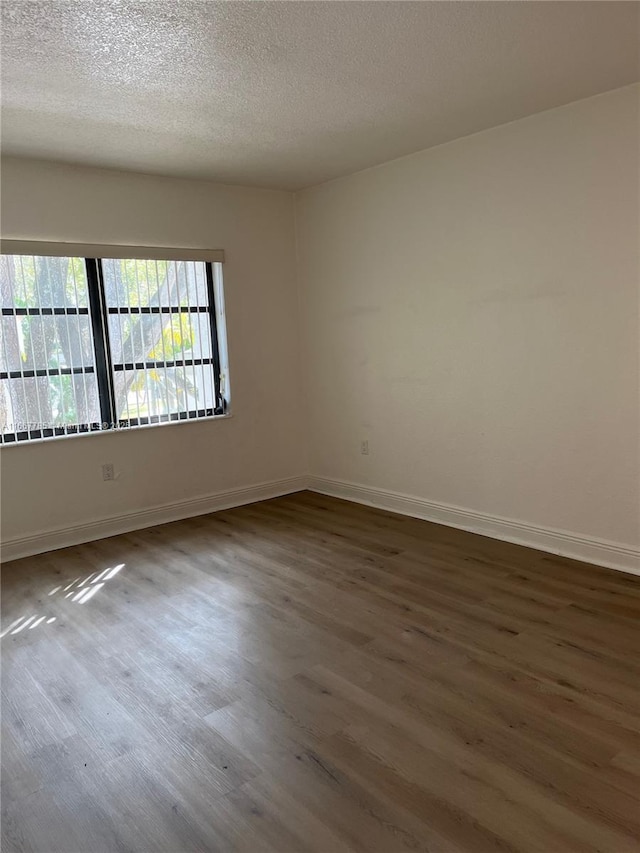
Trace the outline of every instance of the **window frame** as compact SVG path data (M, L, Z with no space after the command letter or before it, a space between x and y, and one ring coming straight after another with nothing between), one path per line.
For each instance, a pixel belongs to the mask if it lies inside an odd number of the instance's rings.
M15 445L61 437L112 432L168 423L190 422L229 415L226 351L223 359L220 348L220 340L226 341L226 328L219 330L219 322L225 323L222 281L213 265L221 271L224 256L221 251L215 251L119 246L104 247L12 241L2 240L2 254L12 255L77 258L83 260L86 274L88 306L64 307L1 307L1 316L88 316L92 333L94 362L93 366L0 371L0 379L23 379L50 376L92 374L96 376L97 390L101 421L92 423L39 426L18 431L0 431L0 447ZM108 306L102 264L104 258L123 260L192 261L204 263L208 305ZM148 359L143 362L114 362L111 355L109 317L117 315L154 314L184 314L208 314L211 339L211 357L173 360ZM118 371L210 365L213 372L214 407L121 419L117 419L114 376ZM90 256L80 252L85 248L92 251Z

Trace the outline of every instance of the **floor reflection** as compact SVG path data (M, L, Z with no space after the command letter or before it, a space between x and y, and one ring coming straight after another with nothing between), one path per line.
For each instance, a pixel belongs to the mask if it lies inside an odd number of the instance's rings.
M104 588L107 582L112 579L124 568L126 564L120 564L108 567L99 573L94 572L81 580L79 576L69 583L64 588L60 585L53 588L47 593L47 597L53 597L59 593L64 594L65 599L71 599L71 603L85 604ZM0 632L0 638L10 635L15 635L26 629L31 630L39 626L51 624L57 620L56 616L41 615L37 613L32 615L25 615L15 620L6 628Z

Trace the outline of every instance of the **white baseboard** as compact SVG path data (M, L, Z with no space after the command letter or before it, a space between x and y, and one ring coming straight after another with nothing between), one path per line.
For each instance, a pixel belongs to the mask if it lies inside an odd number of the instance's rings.
M541 527L524 522L478 512L455 506L426 500L414 496L353 483L317 477L308 477L306 486L312 491L383 509L533 548L574 559L633 574L640 575L640 549L606 540L582 536L567 531Z
M210 495L162 505L135 512L42 532L24 537L11 539L2 543L1 558L5 562L148 527L188 518L288 494L305 489L460 529L640 576L640 549L605 540L582 536L561 530L541 527L524 522L478 512L405 494L343 481L301 476L218 492Z
M210 495L161 505L142 510L90 522L42 532L33 535L8 540L2 543L1 556L3 563L16 559L112 536L131 531L268 499L302 490L307 486L306 477L294 477L241 488L221 491Z

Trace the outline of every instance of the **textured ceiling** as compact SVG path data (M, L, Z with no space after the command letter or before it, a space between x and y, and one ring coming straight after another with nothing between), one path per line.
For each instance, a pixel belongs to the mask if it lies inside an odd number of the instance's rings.
M5 153L163 174L211 178L222 182L293 188L314 184L514 119L638 80L638 3L630 2L198 2L183 0L140 2L3 0L2 50L3 149Z

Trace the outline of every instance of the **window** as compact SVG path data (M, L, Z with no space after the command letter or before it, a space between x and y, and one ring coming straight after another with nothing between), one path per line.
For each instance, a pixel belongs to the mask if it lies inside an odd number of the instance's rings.
M6 443L222 415L228 407L221 253L180 250L137 250L121 247L86 247L85 256L62 256L63 246L3 241L3 253L15 248L23 251L0 255L0 442ZM209 259L191 259L205 254Z

